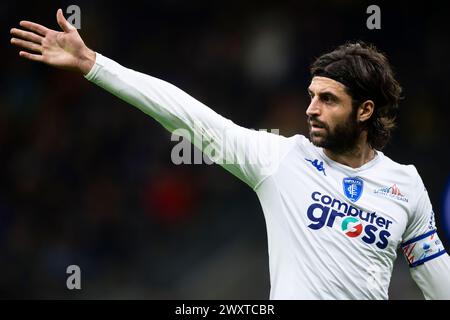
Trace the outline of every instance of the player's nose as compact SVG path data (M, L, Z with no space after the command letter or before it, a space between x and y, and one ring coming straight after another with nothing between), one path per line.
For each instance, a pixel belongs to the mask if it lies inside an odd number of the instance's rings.
M306 115L310 117L315 116L319 116L320 114L320 107L315 99L312 99L307 109L306 110Z

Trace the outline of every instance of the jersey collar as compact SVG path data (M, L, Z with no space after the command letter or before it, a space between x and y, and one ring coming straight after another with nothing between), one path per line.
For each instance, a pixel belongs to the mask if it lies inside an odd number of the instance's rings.
M375 155L373 159L361 166L357 168L353 168L333 160L326 155L323 150L323 148L317 147L315 147L318 152L328 165L334 167L339 168L346 171L347 172L351 172L355 173L363 171L371 168L381 161L381 160L384 155L381 151L375 150Z

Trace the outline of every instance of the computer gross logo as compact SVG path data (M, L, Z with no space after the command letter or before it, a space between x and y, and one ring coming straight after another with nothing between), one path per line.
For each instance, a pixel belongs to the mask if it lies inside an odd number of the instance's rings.
M362 233L363 229L362 223L356 218L354 217L348 217L344 219L343 220L341 226L342 229L348 237L356 237L360 235Z
M342 233L351 238L360 238L365 244L374 245L381 249L385 249L388 244L388 239L391 234L388 230L390 226L393 222L374 212L367 212L345 202L317 191L310 195L314 202L307 208L307 216L311 223L307 226L313 230L319 230L325 226L331 228L336 228L338 225Z

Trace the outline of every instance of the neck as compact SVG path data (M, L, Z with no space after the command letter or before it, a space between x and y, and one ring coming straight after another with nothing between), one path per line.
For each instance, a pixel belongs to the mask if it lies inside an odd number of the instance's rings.
M360 140L356 143L355 147L348 151L343 153L336 153L324 148L323 150L326 155L331 159L337 162L352 168L357 168L362 166L366 163L372 160L375 156L375 150L368 145L366 136L361 134Z

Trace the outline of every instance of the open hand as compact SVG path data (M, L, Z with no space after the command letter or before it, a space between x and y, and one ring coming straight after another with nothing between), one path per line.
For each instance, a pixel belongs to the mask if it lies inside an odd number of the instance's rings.
M95 52L90 49L85 45L76 28L71 25L64 17L61 9L57 9L57 21L63 32L61 32L49 29L39 24L28 21L21 21L19 25L28 31L12 28L10 32L14 36L11 40L11 43L26 50L18 52L20 56L33 61L39 61L58 68L80 72L86 75L95 63Z

